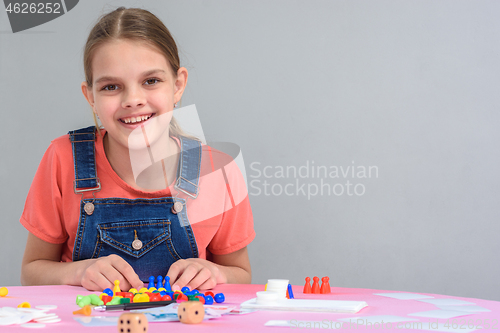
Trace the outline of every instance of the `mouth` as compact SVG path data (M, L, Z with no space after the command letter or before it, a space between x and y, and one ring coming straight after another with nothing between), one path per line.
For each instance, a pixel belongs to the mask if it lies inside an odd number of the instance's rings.
M156 114L154 113L150 113L152 114L136 116L132 117L120 118L119 121L124 124L130 125L134 125L141 124L145 122L151 118Z

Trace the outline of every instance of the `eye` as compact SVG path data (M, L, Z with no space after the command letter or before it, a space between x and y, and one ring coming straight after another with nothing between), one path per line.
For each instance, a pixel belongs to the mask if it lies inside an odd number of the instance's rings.
M150 78L146 80L145 83L147 85L153 85L159 82L160 82L160 80L156 78Z
M117 85L107 85L102 88L100 89L103 90L112 91L117 90Z

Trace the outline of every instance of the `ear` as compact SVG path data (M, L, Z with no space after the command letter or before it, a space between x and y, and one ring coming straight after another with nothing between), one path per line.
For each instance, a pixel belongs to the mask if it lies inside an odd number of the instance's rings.
M94 98L92 90L92 88L88 87L88 85L86 81L82 82L81 87L82 92L88 102L92 108L93 112L96 113L96 111L94 107Z
M188 77L188 72L186 68L182 67L180 68L179 68L177 72L177 76L174 83L174 90L175 88L174 97L174 101L175 103L179 102L182 96L186 86Z

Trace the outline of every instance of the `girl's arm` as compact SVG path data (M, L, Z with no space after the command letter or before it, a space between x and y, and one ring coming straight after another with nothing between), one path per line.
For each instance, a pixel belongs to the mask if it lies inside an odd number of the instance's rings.
M25 251L22 263L21 278L22 285L71 285L82 286L90 290L96 290L101 291L106 288L113 288L115 280L119 280L121 289L128 290L132 287L139 288L143 287L144 285L132 268L123 258L113 255L96 259L91 259L72 262L60 262L62 248L63 244L54 244L46 242L29 233Z
M179 260L172 264L167 274L170 278L172 290L180 290L183 286L187 286L191 289L210 289L216 286L217 284L228 283L249 284L251 281L251 268L248 255L247 246L237 251L226 255L212 255L213 262L203 259L195 258Z

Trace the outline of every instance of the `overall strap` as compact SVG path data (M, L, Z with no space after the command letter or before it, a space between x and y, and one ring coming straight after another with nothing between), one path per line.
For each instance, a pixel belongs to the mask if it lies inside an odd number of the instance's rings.
M96 173L95 151L96 129L95 125L88 127L68 132L70 140L72 144L74 167L75 172L74 189L75 193L78 193L88 191L95 191L100 189L101 185Z
M177 179L174 188L186 194L190 197L194 199L198 196L199 187L198 189L199 182L202 150L200 141L180 136L181 149L181 153L179 165L177 172Z

